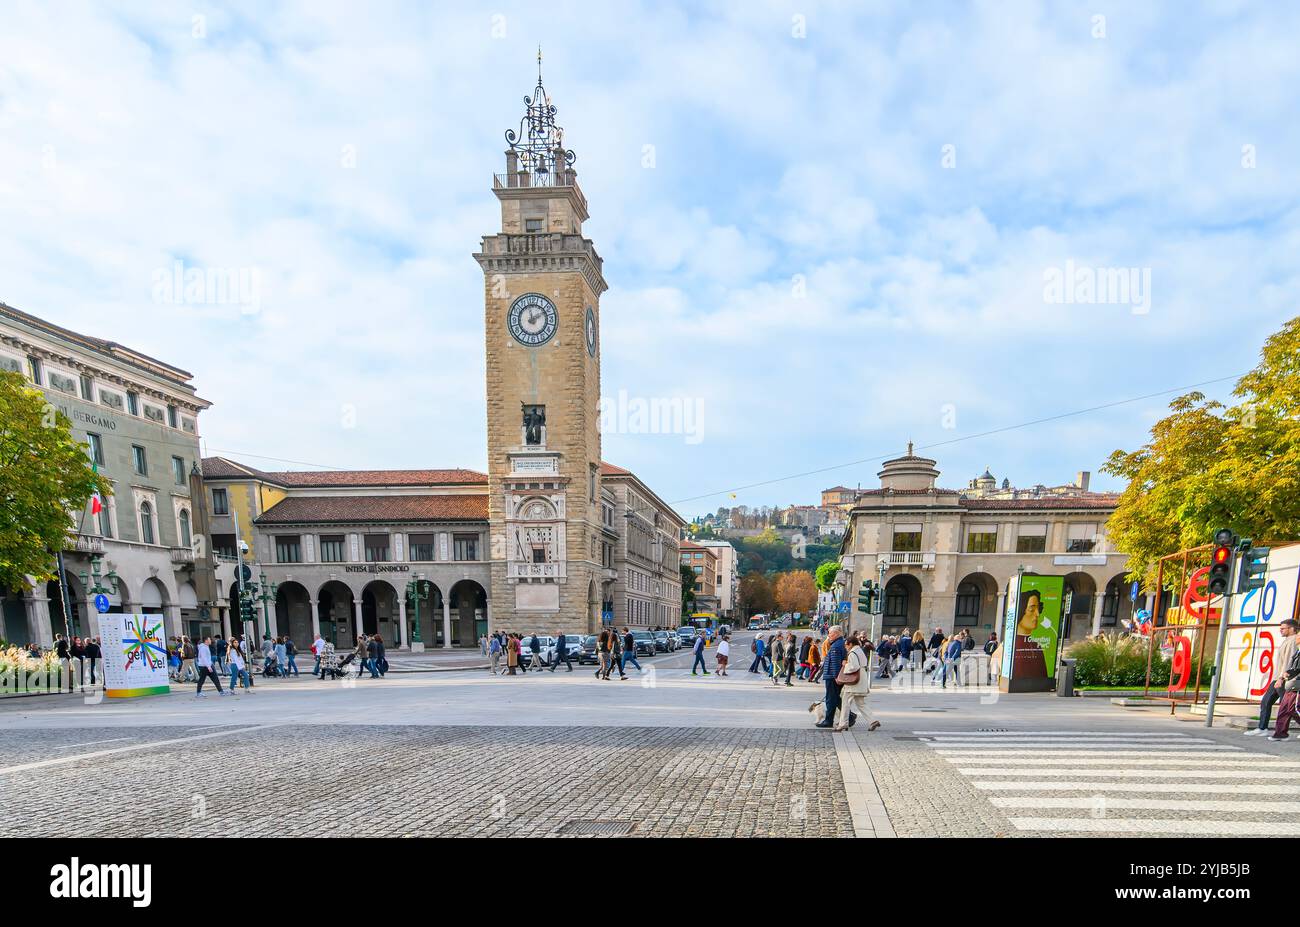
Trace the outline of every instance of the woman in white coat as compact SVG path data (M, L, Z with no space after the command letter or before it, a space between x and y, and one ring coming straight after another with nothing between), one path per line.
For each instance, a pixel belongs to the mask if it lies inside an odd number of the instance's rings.
M845 662L841 670L842 676L857 673L857 681L843 685L841 692L841 703L839 718L833 729L840 731L847 730L849 726L849 720L855 713L861 715L867 722L867 730L871 731L880 727L880 722L871 715L867 702L870 690L870 655L856 636L851 636L845 641L848 650Z

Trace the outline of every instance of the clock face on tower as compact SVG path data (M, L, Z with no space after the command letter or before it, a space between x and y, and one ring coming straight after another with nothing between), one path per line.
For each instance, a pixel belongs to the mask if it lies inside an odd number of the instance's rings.
M519 297L511 306L507 316L507 324L511 335L521 344L532 347L544 344L552 338L557 330L558 320L556 307L548 298L536 293L530 293Z
M587 306L585 321L585 330L586 344L589 354L594 358L596 350L596 323L593 309Z

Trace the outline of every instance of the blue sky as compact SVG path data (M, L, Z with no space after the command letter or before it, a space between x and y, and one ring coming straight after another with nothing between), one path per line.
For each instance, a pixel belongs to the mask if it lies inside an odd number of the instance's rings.
M1018 485L1062 483L1141 441L1168 399L1152 399L993 437L969 437L992 429L1247 371L1265 337L1297 312L1297 200L1300 7L1226 2L1160 4L804 2L654 3L87 5L6 4L0 51L0 300L78 330L120 341L188 369L213 406L200 423L208 449L276 469L276 458L343 467L484 466L482 274L470 255L499 222L490 182L536 78L536 46L593 215L584 230L603 257L610 289L602 301L603 392L687 398L704 408L699 442L666 434L606 434L604 457L634 471L688 516L725 505L807 503L830 484L875 486L874 461L738 492L729 488L956 439L936 451L944 485L960 486L986 468ZM160 301L154 276L180 259L189 267L252 272L257 305ZM1148 304L1045 300L1045 273L1068 266L1085 271L1134 267L1149 278Z

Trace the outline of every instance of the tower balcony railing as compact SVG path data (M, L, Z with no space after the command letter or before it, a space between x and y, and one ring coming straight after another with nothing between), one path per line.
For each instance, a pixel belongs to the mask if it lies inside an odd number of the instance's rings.
M517 189L562 187L571 189L582 204L583 212L587 211L587 203L578 185L575 172L571 169L557 172L535 173L525 170L521 170L510 173L493 174L494 189Z
M483 246L485 255L514 255L587 252L591 251L590 246L581 236L556 232L550 233L505 234L485 238Z
M560 562L548 563L532 563L510 561L507 566L507 577L511 579L557 579L566 577L565 564Z

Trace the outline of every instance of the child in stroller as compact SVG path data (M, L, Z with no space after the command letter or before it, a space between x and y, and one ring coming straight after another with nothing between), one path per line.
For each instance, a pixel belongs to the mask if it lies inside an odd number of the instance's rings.
M262 672L263 677L278 677L280 674L278 662L273 652L267 654L265 660Z

